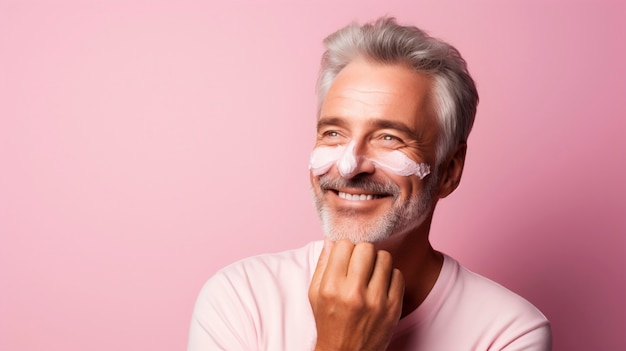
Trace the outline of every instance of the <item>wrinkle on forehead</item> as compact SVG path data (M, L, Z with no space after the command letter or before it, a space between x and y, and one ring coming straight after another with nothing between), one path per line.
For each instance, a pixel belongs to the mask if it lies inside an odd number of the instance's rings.
M320 117L344 114L351 114L356 116L381 118L390 113L394 115L415 117L423 115L430 115L430 93L432 85L432 80L430 76L415 71L400 64L380 64L358 60L352 62L339 73L326 95L320 110Z
M393 106L389 103L394 98L390 97L385 99L381 99L380 93L369 92L368 94L358 93L348 95L348 94L337 95L327 98L322 108L321 117L332 115L347 116L355 116L373 118L380 118L384 117L384 111Z

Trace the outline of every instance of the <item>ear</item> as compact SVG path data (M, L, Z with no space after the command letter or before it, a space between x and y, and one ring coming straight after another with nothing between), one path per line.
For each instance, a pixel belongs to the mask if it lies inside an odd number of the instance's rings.
M445 198L455 190L459 185L463 170L466 155L467 145L466 143L460 143L450 158L449 156L439 167L440 176L439 179L439 187L438 198Z

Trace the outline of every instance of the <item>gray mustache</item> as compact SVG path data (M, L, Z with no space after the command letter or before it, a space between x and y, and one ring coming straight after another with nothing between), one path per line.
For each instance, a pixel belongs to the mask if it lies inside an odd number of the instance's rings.
M397 197L400 193L400 188L394 183L390 181L381 182L368 177L358 177L347 179L341 177L333 178L327 174L319 177L319 184L322 190L327 190L343 188L350 188L359 189L370 192L382 194L389 194Z

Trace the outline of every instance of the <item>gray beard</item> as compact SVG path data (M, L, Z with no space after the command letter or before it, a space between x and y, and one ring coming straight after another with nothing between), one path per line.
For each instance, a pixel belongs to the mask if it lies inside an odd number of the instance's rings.
M357 180L351 179L347 180L342 178L333 179L325 175L321 176L319 182L321 189L348 187L367 190L375 192L392 194L393 198L392 208L372 222L353 224L356 222L342 219L353 217L358 218L359 214L354 211L333 212L324 205L323 200L314 190L313 192L316 208L320 217L324 234L329 239L335 241L343 239L347 239L354 243L363 242L370 242L374 243L386 240L393 235L403 234L411 226L416 227L422 224L432 209L437 188L437 168L427 178L422 192L401 204L399 199L400 189L396 184L389 181L383 183L367 178Z

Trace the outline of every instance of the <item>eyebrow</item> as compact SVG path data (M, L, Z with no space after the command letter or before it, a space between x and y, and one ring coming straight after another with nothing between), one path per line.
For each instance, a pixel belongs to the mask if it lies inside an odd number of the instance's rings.
M336 126L345 127L347 123L346 123L344 119L336 117L323 117L318 120L317 125L317 129L318 131L323 127L331 125Z
M417 132L412 129L405 124L400 122L398 122L382 119L374 119L369 121L369 125L382 129L394 129L403 132L408 135L413 137L417 137Z

